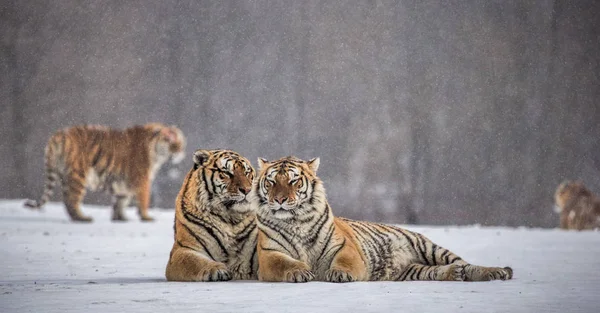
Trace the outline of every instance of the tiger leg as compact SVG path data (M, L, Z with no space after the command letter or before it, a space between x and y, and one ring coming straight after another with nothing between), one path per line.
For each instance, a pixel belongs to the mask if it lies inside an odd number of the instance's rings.
M166 277L168 281L227 281L232 279L232 276L225 264L214 261L200 252L186 247L181 246L176 242L173 247L166 269Z
M468 281L485 281L501 279L502 280L511 279L513 275L513 270L509 267L487 267L470 264L449 250L438 245L432 242L424 236L419 235L419 244L421 245L423 254L427 265L437 266L440 265L454 265L463 266L465 275L463 280Z
M310 267L304 262L299 261L281 252L269 249L270 250L263 249L259 246L258 251L259 266L258 271L258 277L260 281L281 282L308 282L314 279L314 274L310 271Z
M89 216L83 215L80 209L80 206L86 191L85 188L85 174L81 171L76 171L74 170L66 175L63 187L63 199L68 213L72 221L83 222L92 222L93 219Z
M114 195L113 198L113 208L112 221L127 221L127 219L124 214L123 209L127 207L131 199L131 197L126 195Z
M139 187L136 194L137 201L138 207L138 213L142 221L147 222L155 219L148 215L148 209L150 198L150 185L151 185L149 180L145 180Z
M512 279L513 273L512 268L508 267L500 268L502 267L487 267L469 264L464 265L465 281L480 281L503 280L507 280Z
M560 224L559 226L560 228L565 230L569 229L569 221L568 214L564 211L563 210L560 214Z
M354 246L349 245L344 242L342 247L334 257L330 268L325 273L325 280L331 282L338 282L340 283L357 281L358 280L366 280L366 267L359 253Z
M407 266L400 274L396 280L401 281L413 281L417 280L440 281L461 281L465 280L465 266L457 264L445 265L438 265L434 266L412 263Z

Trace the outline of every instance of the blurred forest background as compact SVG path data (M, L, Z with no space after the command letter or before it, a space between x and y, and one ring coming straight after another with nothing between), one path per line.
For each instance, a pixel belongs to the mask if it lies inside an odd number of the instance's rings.
M559 216L552 211L554 189L564 179L581 179L594 191L600 194L600 1L524 1L520 0L470 1L204 1L150 0L146 1L4 0L0 5L0 136L0 198L38 198L43 188L43 149L51 133L62 127L85 123L104 124L121 128L152 121L179 125L188 137L188 156L197 148L229 148L244 154L256 165L257 156L272 159L291 154L304 158L321 156L320 176L324 180L334 212L340 216L397 223L557 226ZM171 208L185 172L192 166L189 157L182 165L163 167L154 185L156 207ZM110 203L107 194L88 195L86 202Z

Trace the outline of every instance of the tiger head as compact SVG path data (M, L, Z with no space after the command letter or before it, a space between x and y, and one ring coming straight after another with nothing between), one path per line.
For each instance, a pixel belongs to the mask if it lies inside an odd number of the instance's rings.
M325 202L324 197L324 190L321 182L316 174L320 162L320 158L315 158L308 161L304 161L292 156L288 156L271 162L261 158L258 159L259 169L259 173L258 180L255 182L253 194L259 205L259 209L268 210L278 218L285 218L293 216L300 215L305 211L310 210L311 205L317 202Z
M173 164L177 164L183 160L185 156L185 151L186 141L185 137L180 129L173 125L168 127L164 125L156 123L149 123L147 126L155 129L155 135L157 139L155 147L157 155L162 156L166 158L170 157Z
M227 208L242 213L249 211L249 205L248 195L251 190L254 177L255 171L250 162L245 158L236 152L229 150L200 150L195 151L193 156L194 164L194 169L197 173L199 180L203 183L204 187L200 192L204 193L207 200L222 203Z
M582 197L590 197L591 193L583 184L582 182L564 181L557 188L554 196L555 202L555 211L560 212L564 209L572 204L576 200Z

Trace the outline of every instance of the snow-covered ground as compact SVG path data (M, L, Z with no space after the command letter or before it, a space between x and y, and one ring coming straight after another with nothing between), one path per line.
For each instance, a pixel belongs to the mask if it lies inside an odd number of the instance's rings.
M482 265L513 266L515 278L510 281L474 282L366 282L343 284L315 282L299 284L248 282L190 283L165 282L164 270L172 243L173 211L159 210L150 211L157 221L149 224L140 222L132 208L127 211L130 223L111 223L109 207L84 206L84 212L96 218L93 224L74 224L69 222L62 204L50 203L42 213L22 208L22 201L0 200L0 312L161 312L184 311L209 312L359 312L554 312L600 312L600 232L567 232L558 230L468 227L408 227L424 234L439 244L452 250L470 262Z

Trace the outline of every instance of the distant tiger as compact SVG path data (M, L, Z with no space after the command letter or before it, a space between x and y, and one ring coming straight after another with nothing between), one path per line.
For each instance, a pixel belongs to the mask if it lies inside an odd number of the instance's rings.
M256 279L257 265L256 250L257 227L255 214L251 209L247 197L251 189L255 172L249 161L234 151L228 150L197 150L194 154L194 166L189 172L184 181L175 203L174 242L166 269L166 278L170 281L224 281L234 279Z
M113 221L126 221L123 210L135 196L137 201L138 211L142 221L150 221L154 219L148 215L151 183L159 169L170 157L175 164L183 159L185 147L185 138L181 130L174 126L169 127L158 123L149 123L144 125L136 126L122 130L118 130L103 126L93 126L89 125L66 128L57 132L50 138L45 150L45 159L46 181L43 194L39 201L29 200L24 205L30 208L39 209L50 199L54 185L58 182L62 183L63 197L67 212L72 221L91 222L92 218L81 213L80 206L86 192L86 188L93 191L102 190L109 192L113 197Z
M306 161L293 157L286 157L273 162L259 159L259 175L253 187L253 207L257 212L258 228L258 239L259 281L306 282L315 279L327 282L433 280L462 281L482 281L512 278L513 272L511 268L487 267L469 264L450 251L435 244L423 235L390 225L356 221L335 217L327 201L322 181L315 175L319 165L319 158Z
M595 229L600 227L600 199L596 196L581 182L577 182L565 181L558 186L555 195L555 206L556 210L560 215L560 228L564 229L585 230Z

